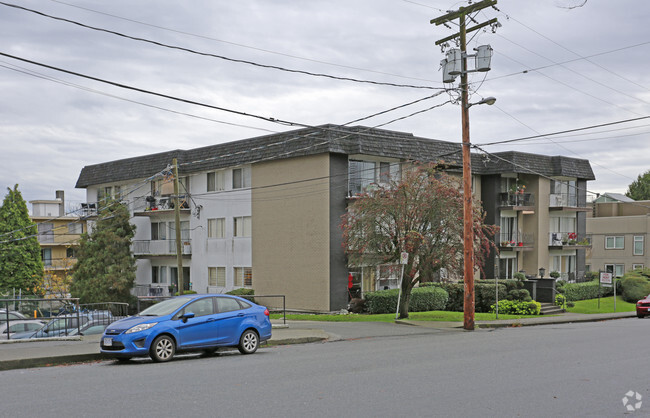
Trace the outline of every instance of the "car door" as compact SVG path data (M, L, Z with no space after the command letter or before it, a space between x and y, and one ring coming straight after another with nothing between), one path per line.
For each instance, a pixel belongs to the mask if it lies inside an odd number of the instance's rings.
M177 327L179 334L179 347L184 348L206 346L215 344L217 337L217 325L215 315L214 297L204 297L196 300L187 305L175 317L178 322ZM193 313L195 317L187 318L183 318L184 314Z
M235 344L239 341L241 325L246 316L246 312L242 308L242 307L236 299L224 297L216 297L218 314L216 315L218 326L218 341L220 345L231 345Z

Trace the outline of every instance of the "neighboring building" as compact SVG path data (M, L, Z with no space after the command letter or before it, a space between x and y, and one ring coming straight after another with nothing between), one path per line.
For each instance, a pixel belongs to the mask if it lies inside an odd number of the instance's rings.
M69 279L70 271L76 261L76 253L81 235L85 230L86 221L78 216L65 213L64 191L56 191L56 200L34 200L29 202L32 206L31 220L38 225L38 240L41 247L41 253L44 266L44 281L46 294L58 296L65 296L64 282Z
M172 180L168 173L173 157L179 161L184 288L202 292L219 293L241 287L252 287L258 295L285 294L288 308L321 311L339 310L348 303L348 274L353 271L355 284L362 292L397 286L397 269L387 266L349 270L342 246L341 219L350 200L367 188L400 176L401 164L443 160L451 173L461 173L460 144L415 137L411 134L370 128L326 125L184 151L179 150L88 166L81 171L76 187L86 189L88 206L109 197L120 197L130 205L136 230L134 252L137 258L137 294L168 294L177 276ZM522 241L522 247L503 246L500 259L491 260L486 271L487 278L507 277L524 268L533 273L540 267L563 272L567 276L584 268L584 247L554 242L554 233L585 235L585 184L595 178L587 160L518 153L498 153L489 161L473 155L474 191L485 202L489 223L501 225L505 232L497 241ZM525 194L508 194L518 180L527 182Z
M627 271L650 266L650 255L646 249L647 238L650 233L650 201L636 201L631 200L609 201L594 204L592 217L587 219L587 231L592 237L592 246L588 255L587 263L590 270L595 271L601 270L611 272L620 277Z

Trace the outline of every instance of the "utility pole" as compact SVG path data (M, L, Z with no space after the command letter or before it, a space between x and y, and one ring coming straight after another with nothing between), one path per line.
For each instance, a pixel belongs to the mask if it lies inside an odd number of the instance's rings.
M182 251L181 232L180 213L179 188L178 165L177 159L174 157L173 162L174 199L175 229L176 253L177 261L177 277L178 291L179 295L183 295L183 290L182 286L183 282L183 268Z
M459 19L459 33L437 41L436 46L459 37L461 68L452 70L450 80L454 80L457 74L461 75L460 87L461 91L462 152L463 168L464 241L464 330L474 330L475 305L474 286L474 240L473 225L471 157L470 149L469 116L468 81L466 34L492 24L496 24L496 18L466 29L466 18L469 14L495 5L498 0L485 0L465 7L461 7L456 11L452 11L440 17L431 20L430 24L441 25L457 18ZM476 69L475 71L489 71L489 63L486 69ZM449 78L445 79L443 73L443 81L448 82ZM459 55L454 55L456 61ZM447 69L445 65L445 74Z

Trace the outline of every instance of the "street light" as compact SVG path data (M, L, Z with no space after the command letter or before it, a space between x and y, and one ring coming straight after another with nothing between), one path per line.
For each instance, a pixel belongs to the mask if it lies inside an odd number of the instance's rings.
M492 105L496 102L496 98L491 96L478 101L480 102L473 103L469 103L467 106L468 108L475 105L479 105L483 104Z

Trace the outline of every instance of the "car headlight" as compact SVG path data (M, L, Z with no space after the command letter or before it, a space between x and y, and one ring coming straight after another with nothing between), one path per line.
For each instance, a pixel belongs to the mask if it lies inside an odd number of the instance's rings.
M133 327L129 329L125 332L126 334L138 332L146 330L156 325L157 323L158 322L154 323L150 323L140 324Z

